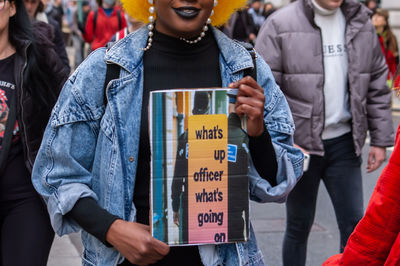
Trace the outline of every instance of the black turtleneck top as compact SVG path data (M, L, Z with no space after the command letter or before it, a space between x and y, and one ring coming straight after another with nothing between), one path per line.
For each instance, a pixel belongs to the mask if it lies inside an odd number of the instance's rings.
M137 210L137 222L149 225L150 154L150 149L148 129L148 108L150 92L157 90L164 90L180 88L209 88L222 86L221 74L219 66L219 49L216 41L212 33L208 32L202 40L195 44L188 44L183 41L155 31L151 48L144 53L144 81L139 152L133 201ZM68 214L72 218L85 230L106 244L106 233L111 225L118 217L111 214L100 207L94 199L82 197ZM261 176L272 184L276 185L277 162L271 139L266 129L261 136L249 139L250 152L257 170ZM193 265L201 265L200 257L196 246L172 248L169 254L156 265L186 265L188 260ZM122 265L131 265L126 260Z

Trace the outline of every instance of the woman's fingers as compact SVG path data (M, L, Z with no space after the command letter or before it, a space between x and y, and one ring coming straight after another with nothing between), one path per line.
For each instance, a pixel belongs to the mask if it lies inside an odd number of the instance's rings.
M247 76L237 82L231 83L228 87L234 88L238 88L235 111L239 115L246 115L248 120L247 123L247 132L249 136L258 136L262 134L264 130L264 123L263 119L264 111L265 98L264 91L252 77Z

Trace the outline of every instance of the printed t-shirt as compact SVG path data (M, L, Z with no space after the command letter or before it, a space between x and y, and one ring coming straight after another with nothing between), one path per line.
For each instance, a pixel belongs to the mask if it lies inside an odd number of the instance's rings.
M21 142L18 122L17 120L13 128L13 134L12 141L4 170L0 175L0 202L19 199L36 194L32 184L30 180L30 174L25 165L23 150ZM1 153L3 139L6 129L7 120L9 116L11 107L10 104L12 97L17 97L16 92L16 85L14 71L14 67L16 54L14 54L0 61L0 151Z

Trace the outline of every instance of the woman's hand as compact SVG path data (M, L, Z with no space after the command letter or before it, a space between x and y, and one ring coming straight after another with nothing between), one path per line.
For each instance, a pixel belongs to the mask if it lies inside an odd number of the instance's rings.
M168 245L152 237L149 226L133 222L129 222L119 219L112 223L106 235L106 240L111 244L127 259L133 264L142 265L154 264L168 254L170 249Z
M256 137L261 135L264 131L264 106L265 100L264 91L252 77L246 76L240 80L229 85L230 88L238 88L235 111L239 116L246 115L247 117L247 134L252 137Z

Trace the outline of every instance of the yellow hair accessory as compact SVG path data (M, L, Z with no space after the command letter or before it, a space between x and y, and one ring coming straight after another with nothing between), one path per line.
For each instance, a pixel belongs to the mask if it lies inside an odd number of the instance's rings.
M248 0L218 0L218 5L214 9L214 14L211 18L212 24L214 26L220 26L224 24L230 17L235 11L245 6ZM123 6L126 12L133 18L148 24L148 19L151 14L149 10L150 6L147 0L121 0Z

